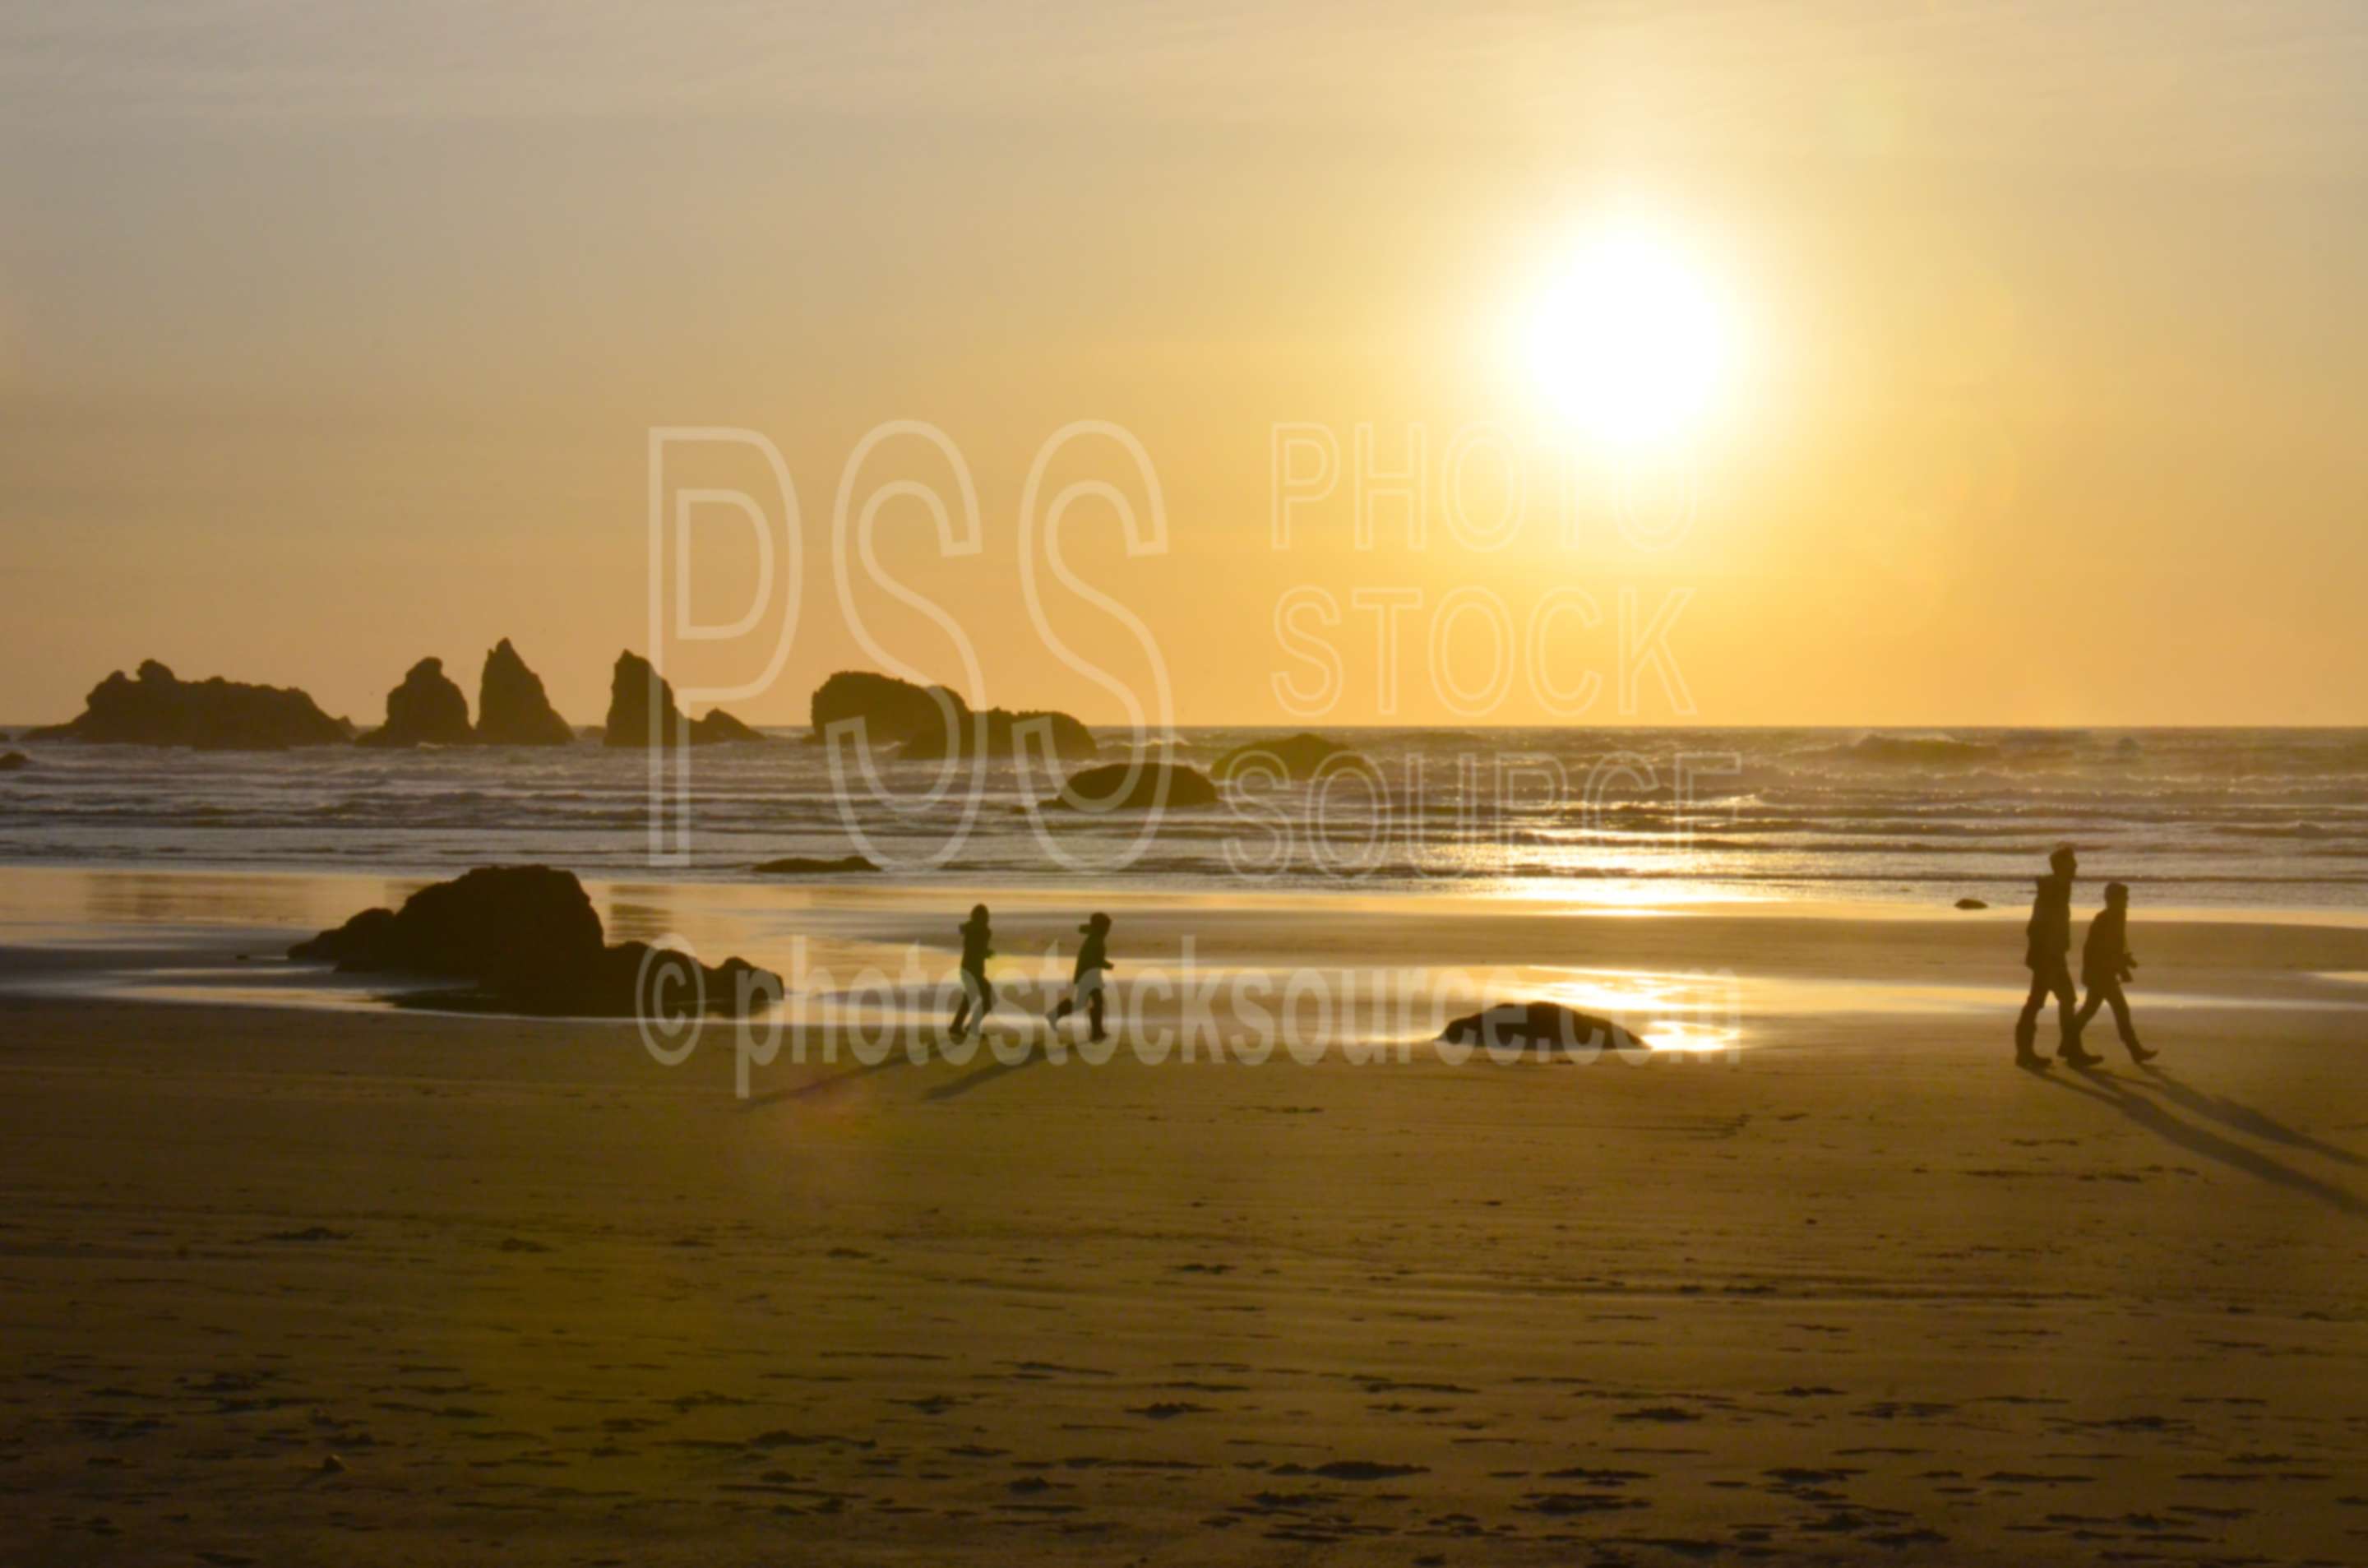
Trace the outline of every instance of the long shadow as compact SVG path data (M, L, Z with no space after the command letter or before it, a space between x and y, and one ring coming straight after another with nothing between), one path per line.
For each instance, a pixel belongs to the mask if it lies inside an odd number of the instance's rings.
M1005 1074L1023 1069L1045 1058L1045 1051L1032 1040L1029 1045L1027 1054L1015 1062L992 1058L962 1077L928 1090L921 1096L925 1101L935 1102L952 1098L971 1092Z
M851 1086L855 1081L905 1062L907 1059L902 1051L892 1051L879 1062L867 1065L859 1065L848 1071L796 1085L751 1096L740 1103L744 1111L785 1101L808 1098L837 1091Z
M2186 1085L2156 1064L2146 1063L2137 1069L2157 1082L2164 1096L2189 1112L2262 1140L2290 1146L2354 1167L2368 1166L2368 1161L2348 1150L2291 1129L2260 1112L2223 1096L2210 1095Z
M2042 1080L2115 1108L2144 1128L2177 1146L2252 1176L2319 1200L2352 1218L2368 1218L2368 1204L2345 1187L2316 1178L2205 1129L2178 1119L2157 1104L2121 1086L2121 1081L2104 1074L2037 1074Z

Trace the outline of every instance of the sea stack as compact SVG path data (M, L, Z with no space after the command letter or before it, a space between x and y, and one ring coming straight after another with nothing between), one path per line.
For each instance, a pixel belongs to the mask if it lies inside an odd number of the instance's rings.
M1170 809L1203 809L1220 804L1219 791L1209 777L1188 766L1140 761L1099 766L1072 776L1056 794L1042 801L1041 808L1096 812Z
M610 747L646 747L654 745L699 745L734 742L763 742L770 739L721 709L713 710L696 721L689 720L677 706L674 690L646 660L628 651L620 653L612 677L611 699L602 743Z
M688 740L688 721L677 706L673 688L644 658L627 651L620 653L613 669L611 697L602 743L609 747L640 747L685 744Z
M274 750L302 746L347 744L353 736L349 723L324 713L309 695L298 689L234 683L217 676L201 682L183 682L161 662L142 662L132 678L117 670L87 694L85 712L68 723L28 731L21 738L221 749Z
M722 709L715 709L689 722L689 740L693 745L729 743L764 743L772 739L746 724Z
M426 657L410 668L402 683L388 693L386 723L359 738L359 744L370 746L466 745L477 739L470 722L466 699L459 687L443 673L439 658Z
M962 698L945 687L923 687L899 678L870 672L837 672L814 691L810 706L811 740L827 742L830 728L860 720L865 743L873 748L895 745L902 759L927 761L981 754L995 757L1012 757L1040 736L1053 756L1065 761L1094 758L1099 746L1087 727L1072 715L1053 710L973 710Z
M574 744L574 731L551 705L541 680L524 662L507 637L487 653L481 677L476 738L483 744L508 745L554 745Z

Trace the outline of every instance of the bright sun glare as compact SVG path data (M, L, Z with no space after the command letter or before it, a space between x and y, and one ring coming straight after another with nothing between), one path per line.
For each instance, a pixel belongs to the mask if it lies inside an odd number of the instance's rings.
M1731 369L1734 332L1723 302L1708 278L1686 253L1659 235L1635 228L1603 233L1581 249L1520 324L1520 347L1532 378L1559 416L1599 440L1624 446L1668 444L1698 435Z

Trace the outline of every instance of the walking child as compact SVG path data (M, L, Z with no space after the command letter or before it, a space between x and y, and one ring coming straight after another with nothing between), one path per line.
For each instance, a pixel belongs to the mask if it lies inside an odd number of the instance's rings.
M962 938L960 977L962 993L948 1033L957 1044L966 1039L966 1024L974 1024L983 1030L985 1019L997 999L985 973L986 960L992 956L990 921L988 907L982 903L973 906L969 918L958 928Z
M2122 985L2133 978L2136 960L2127 949L2126 922L2129 888L2117 881L2105 887L2106 906L2093 920L2083 947L2082 979L2089 991L2076 1021L2083 1030L2102 1006L2111 1006L2121 1040L2135 1062L2145 1062L2158 1053L2140 1044Z

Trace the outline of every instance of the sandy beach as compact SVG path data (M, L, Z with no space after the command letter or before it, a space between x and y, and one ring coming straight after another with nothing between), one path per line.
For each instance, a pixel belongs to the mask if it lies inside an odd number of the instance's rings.
M1746 987L1738 1050L1654 1052L1645 1063L1184 1062L913 1061L914 1029L875 1065L784 1049L740 1098L727 1050L658 1067L631 1026L15 991L0 998L0 1132L12 1199L0 1228L0 1481L13 1556L46 1562L2343 1562L2368 1550L2358 1370L2368 1346L2368 1120L2355 1065L2368 987L2330 976L2368 970L2368 931L2305 921L2163 920L2146 948L2185 1001L2138 1004L2160 1062L2037 1076L2008 1066L2013 947L1998 918L1851 920L1764 912L1631 917L1371 910L1293 922L1248 907L1121 916L1133 962L1172 955L1182 933L1222 960L1286 965L1347 950L1388 962L1730 966ZM12 979L154 963L122 945L9 952ZM883 943L943 926L875 897L848 916Z
M0 11L0 1568L1688 1568L1700 1563L2368 1568L2368 6L1873 4L579 4L85 0Z

